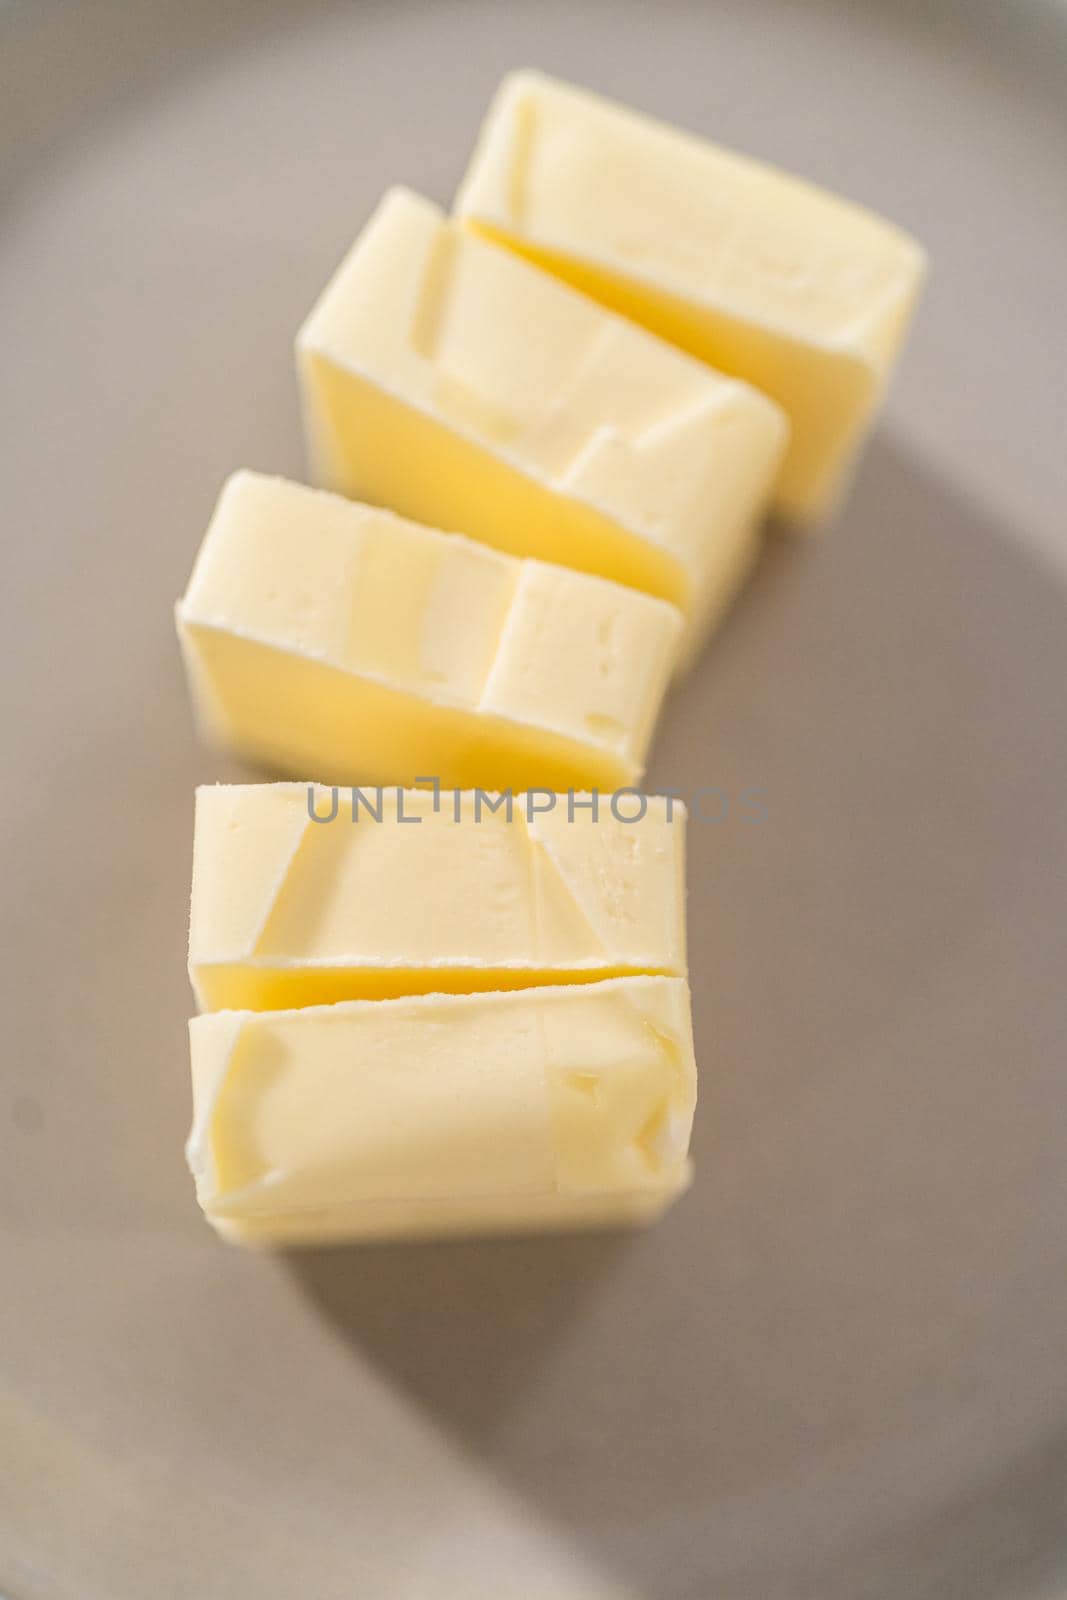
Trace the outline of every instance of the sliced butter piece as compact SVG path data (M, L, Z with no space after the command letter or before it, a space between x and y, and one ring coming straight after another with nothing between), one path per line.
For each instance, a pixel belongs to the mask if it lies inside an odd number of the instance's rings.
M389 790L356 793L295 784L209 785L197 789L189 957L189 973L200 1009L277 1009L432 992L468 992L593 981L627 973L685 974L684 807L664 797L627 797L612 810L608 797L529 795L487 797L474 793Z
M777 491L778 507L800 521L822 516L835 503L884 388L924 278L925 256L918 244L887 221L800 180L534 72L506 77L493 102L455 206L461 218L713 366L746 379L776 399L789 415L793 432Z
M431 995L271 1012L215 1012L190 1022L194 1116L187 1152L201 1206L220 1234L242 1242L314 1242L346 1237L505 1231L641 1221L656 1215L685 1187L696 1087L687 984L681 978L651 976L481 995Z
M297 343L311 474L317 483L442 527L460 531L516 555L541 558L625 583L678 604L687 617L687 655L730 600L756 553L759 517L768 498L788 431L779 408L747 386L711 372L507 252L473 235L408 190L390 190L302 328Z
M176 617L201 729L215 742L278 772L349 784L409 784L431 777L450 787L615 788L638 779L677 648L681 624L675 607L615 584L541 563L511 559L479 545L287 481L241 472L228 480Z

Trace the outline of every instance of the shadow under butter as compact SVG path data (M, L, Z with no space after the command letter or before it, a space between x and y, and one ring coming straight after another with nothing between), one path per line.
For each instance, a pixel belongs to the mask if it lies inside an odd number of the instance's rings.
M647 785L694 791L762 789L763 821L692 819L688 830L690 970L700 1084L693 1188L659 1224L640 1233L293 1253L287 1260L304 1293L355 1345L635 1595L669 1597L785 1593L837 1600L942 1594L938 1573L969 1571L968 1600L1041 1592L1049 1550L1062 1549L1062 1440L1049 1440L1049 1397L1062 1381L1062 1359L1047 1341L1053 1300L1067 1314L1061 1240L1067 1139L1062 1113L1063 862L1067 853L1067 641L1062 587L1012 533L883 434L873 441L838 525L825 541L770 540L753 580L700 663L668 701Z
M615 1228L514 1238L489 1238L313 1247L284 1251L281 1256L302 1290L349 1340L416 1398L466 1436L486 1436L512 1404L526 1392L599 1283L635 1243L634 1232Z

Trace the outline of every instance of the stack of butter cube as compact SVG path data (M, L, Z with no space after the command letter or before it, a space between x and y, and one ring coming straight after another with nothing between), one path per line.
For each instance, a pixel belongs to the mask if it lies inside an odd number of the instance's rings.
M666 690L692 662L755 563L768 511L795 527L822 523L839 499L885 387L924 276L922 249L886 222L807 184L534 73L516 73L498 91L450 217L406 189L388 192L300 330L296 348L312 488L241 471L226 483L176 614L200 729L216 744L291 782L205 787L197 795L189 969L201 1014L190 1023L195 1117L187 1151L204 1212L223 1237L256 1244L631 1223L653 1219L687 1186L696 1083L686 971L683 805L636 789Z

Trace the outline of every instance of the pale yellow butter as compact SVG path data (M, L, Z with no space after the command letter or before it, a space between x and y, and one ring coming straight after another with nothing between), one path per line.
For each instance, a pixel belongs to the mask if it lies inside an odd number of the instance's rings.
M781 511L800 520L819 517L835 502L882 393L925 275L925 254L915 241L877 216L800 180L534 72L518 72L506 78L494 100L455 205L463 220L721 370L746 379L776 399L789 415L793 433L776 494Z
M385 197L303 327L296 341L310 465L316 483L445 528L463 532L515 555L536 557L619 581L675 603L686 614L689 655L735 591L757 551L758 527L784 448L787 426L779 408L747 385L717 374L447 218L431 203L397 188Z
M685 974L684 808L676 801L654 796L483 795L422 790L340 791L299 784L204 786L197 791L189 957L190 977L201 1009L273 1009L437 991L465 992L592 981L626 973Z
M483 1232L641 1221L656 1215L686 1186L689 1174L687 1155L696 1091L687 984L682 978L649 976L509 992L348 1002L288 1011L212 1013L190 1022L195 1119L187 1150L200 1204L219 1233L238 1242L288 1242L464 1231Z
M629 785L638 780L677 648L682 621L674 606L602 579L511 556L297 484L242 471L226 483L176 617L200 726L213 741L275 771L343 784L410 784L431 777L450 787L605 788Z

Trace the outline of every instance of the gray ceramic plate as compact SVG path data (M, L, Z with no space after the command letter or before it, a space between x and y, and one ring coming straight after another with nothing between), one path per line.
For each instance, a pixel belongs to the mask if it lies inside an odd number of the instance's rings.
M9 190L0 238L0 357L4 478L3 1147L0 1171L0 1589L13 1600L437 1600L740 1600L1046 1596L1067 1576L1067 915L1067 559L1063 367L1067 93L1065 13L1036 5L660 4L475 0L333 6L175 2L8 7L0 14L0 170ZM199 1220L180 1152L188 1117L184 952L192 783L226 774L193 743L169 615L223 475L237 464L300 473L289 340L310 300L386 184L399 179L447 200L495 79L513 64L539 64L811 175L899 220L931 247L934 277L886 417L836 535L818 546L775 546L723 635L667 711L651 780L726 794L726 817L691 829L692 979L702 1074L695 1189L659 1229L642 1235L254 1257L225 1250ZM745 822L731 799L751 785L765 791L766 820Z

